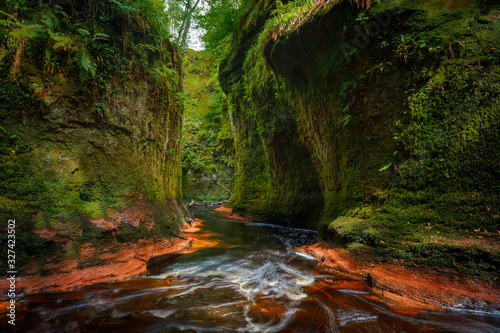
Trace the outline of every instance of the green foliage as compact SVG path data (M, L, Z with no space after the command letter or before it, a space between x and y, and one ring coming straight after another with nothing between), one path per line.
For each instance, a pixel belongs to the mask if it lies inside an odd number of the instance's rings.
M155 79L159 83L164 86L169 87L173 91L175 87L179 81L179 73L176 69L168 66L165 62L157 61L154 66L150 68L150 73Z
M383 167L379 169L379 171L383 171L389 168L392 164L392 162L390 162L384 166Z
M370 249L384 258L396 258L446 267L459 266L466 271L476 263L479 272L493 272L498 262L479 259L475 250L461 248L445 240L440 244L427 245L443 235L452 238L475 234L485 238L498 236L498 178L499 125L498 94L498 10L487 6L466 8L455 7L445 11L419 3L383 1L361 14L344 2L329 7L302 1L254 3L253 10L242 17L236 49L225 59L221 71L221 81L231 103L231 115L236 128L235 137L237 173L235 194L230 203L236 211L267 217L307 210L309 202L324 202L313 207L321 212L314 217L322 236L340 235L346 244L354 243ZM399 13L358 54L354 61L346 65L338 45L344 42L355 44L357 33L368 33L366 24L374 15L388 9L399 9ZM285 131L280 130L281 110L289 110L292 120ZM291 155L305 164L312 157L313 163L305 173L290 160ZM321 184L313 199L304 188L312 188L315 181ZM419 250L437 254L435 262L420 256ZM362 213L355 211L367 206L371 207ZM293 201L302 194L305 200ZM288 183L301 184L300 189ZM298 172L303 179L293 178ZM478 22L480 14L486 17Z
M81 49L76 53L75 57L78 65L80 69L80 78L83 82L84 81L89 77L89 73L93 78L95 76L97 67L96 63L94 62L88 53L89 52L85 49Z
M237 24L244 10L243 8L238 8L240 2L233 0L207 0L206 2L207 10L197 15L197 24L206 31L202 38L205 45L205 49L212 54L215 58L220 59L227 55L230 49L233 34L237 32ZM248 1L244 6L246 7L252 2Z
M23 48L38 48L43 49L43 62L33 58L36 62L46 64L46 69L52 71L56 68L64 66L73 62L77 65L82 81L90 79L99 81L101 77L96 77L96 73L107 72L106 66L116 62L116 56L120 51L115 45L122 45L122 55L126 57L131 51L137 60L143 72L147 72L150 67L158 68L157 61L162 61L170 55L170 51L164 50L169 46L167 26L168 18L164 11L165 7L161 1L153 0L143 0L139 1L113 1L107 4L103 1L83 3L74 7L66 8L55 5L51 6L40 2L38 6L34 5L28 13L21 19L1 11L1 13L8 18L0 22L7 30L12 50L10 55L1 54L9 60L22 55ZM84 8L90 16L88 20L78 21L70 20L70 15L75 15L77 11ZM136 25L139 29L129 31L125 28L127 24ZM124 26L120 34L115 31L115 26ZM23 60L19 58L14 64ZM140 30L148 31L142 34Z
M134 6L128 5L128 4L124 2L124 3L114 0L110 0L110 1L115 7L117 11L121 13L128 14L131 12L136 12L137 10L138 9Z
M136 23L139 28L147 28L147 38L143 39L143 41L147 41L157 47L165 46L170 36L168 29L170 23L170 19L166 11L166 7L164 2L160 0L123 0L119 2L115 0L112 1L112 9L116 10L119 14L124 14L127 16L121 17ZM112 11L111 13L108 17L112 18L114 14Z
M199 5L201 0L188 0L184 1L176 0L167 0L168 13L170 20L170 30L172 33L173 39L179 48L184 49L187 47L187 43L189 32L193 25L193 19L195 15L201 11Z
M228 118L223 109L223 96L214 72L217 68L212 64L216 61L206 54L188 50L185 62L185 80L184 84L186 93L183 126L182 159L184 200L194 199L199 200L220 200L228 198L230 185L228 181L232 178L232 166L230 161L232 152L232 137Z
M198 175L211 175L215 174L219 171L220 165L227 164L227 157L222 152L217 140L221 130L221 111L216 109L208 113L204 118L208 123L206 129L202 129L201 115L194 113L186 117L184 121L185 129L185 140L183 144L182 157L184 174L191 173Z
M151 201L180 200L180 133L181 109L178 103L180 63L178 54L168 39L167 20L163 2L154 0L126 1L109 1L105 0L68 2L28 1L0 6L0 109L1 128L0 133L0 215L4 218L16 217L23 221L18 233L20 258L60 250L57 244L51 245L33 234L35 228L57 228L71 239L67 254L77 254L80 244L88 241L98 244L107 236L85 220L106 216L131 203L129 199L139 192ZM163 205L157 216L163 223L162 235L171 235L178 232L177 221L181 218L173 212L180 206ZM139 103L132 96L140 96Z

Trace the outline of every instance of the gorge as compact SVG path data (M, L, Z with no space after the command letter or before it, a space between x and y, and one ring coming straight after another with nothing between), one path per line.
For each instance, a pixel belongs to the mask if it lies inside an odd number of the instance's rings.
M0 5L0 189L2 259L15 253L15 262L2 260L2 274L17 271L18 323L28 331L98 331L119 325L133 331L198 332L218 331L237 332L425 332L494 332L499 330L500 208L500 103L500 5L492 0L281 1L277 0L209 1L201 12L178 3L155 0L5 1ZM177 37L193 19L206 29L204 52L189 50ZM214 200L228 219L201 207ZM15 237L9 237L8 220L15 220ZM10 300L6 292L2 297L2 314ZM33 327L24 320L38 318ZM318 317L305 315L316 310Z

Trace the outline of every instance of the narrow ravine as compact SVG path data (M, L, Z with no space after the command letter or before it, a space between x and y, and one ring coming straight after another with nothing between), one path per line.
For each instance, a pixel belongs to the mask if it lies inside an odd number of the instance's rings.
M19 300L19 316L30 320L19 320L16 328L26 332L294 332L499 332L500 314L474 311L415 311L393 309L375 297L364 282L323 273L315 259L293 251L298 246L308 244L315 238L316 232L267 224L236 222L225 219L222 214L204 209L196 211L194 215L204 221L201 229L192 235L200 241L212 241L217 245L158 264L150 269L150 275L146 278L135 279L128 282L96 285L67 293L29 295Z

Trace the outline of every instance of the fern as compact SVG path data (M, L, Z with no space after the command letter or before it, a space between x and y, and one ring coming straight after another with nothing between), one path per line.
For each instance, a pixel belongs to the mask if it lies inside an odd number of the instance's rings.
M83 82L84 81L89 78L89 74L93 77L95 76L97 68L96 64L92 59L85 48L81 48L76 54L76 62L80 69L80 78Z
M72 38L68 36L64 36L57 34L50 34L51 37L54 42L55 40L55 43L53 47L54 50L60 47L62 47L66 48L72 44Z
M60 23L56 16L51 13L46 13L43 15L43 19L41 21L47 28L47 29L51 30L55 29L59 27Z
M69 19L69 16L64 10L61 6L55 5L54 4L54 9L56 10L55 14L58 14L63 16L64 18Z
M138 49L143 49L148 50L154 52L158 52L159 50L158 48L150 44L137 44L136 47Z
M110 0L110 2L113 6L115 8L120 12L126 13L133 12L137 11L137 8L127 5L125 5L115 0Z
M12 20L10 21L2 20L0 21L5 21L9 23L13 24L17 23L17 21L16 17L6 12L0 10L0 14L4 15L10 18Z
M349 123L352 117L351 115L347 114L341 118L339 122L340 125L345 128L348 123Z
M150 73L155 79L158 83L172 87L179 79L179 74L177 70L168 66L162 62L156 62L155 66L150 69Z
M77 31L80 35L85 36L90 36L90 32L88 30L79 28L78 30L77 28Z
M104 33L95 33L92 38L92 41L103 40L107 40L111 37L110 36Z

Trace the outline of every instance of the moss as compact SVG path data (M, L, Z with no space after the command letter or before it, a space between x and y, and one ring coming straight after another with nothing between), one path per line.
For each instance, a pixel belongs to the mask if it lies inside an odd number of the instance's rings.
M180 78L181 65L179 53L160 30L165 28L158 20L149 20L146 13L138 9L118 15L118 3L112 4L105 17L99 14L100 20L91 19L84 14L69 23L68 14L86 4L56 6L40 2L28 1L25 8L14 16L31 24L30 28L37 29L37 21L43 32L26 36L19 68L13 66L18 44L14 33L2 28L0 43L6 46L0 60L1 75L0 86L0 163L1 217L6 219L15 218L21 220L17 235L19 242L18 248L20 256L61 251L61 245L43 241L32 232L34 228L60 228L71 240L66 247L67 255L76 255L82 242L91 242L97 245L110 239L86 220L103 217L131 204L141 195L152 201L176 202L181 199L181 185L180 144L182 108L179 104ZM181 205L165 205L163 213L164 235L178 231L178 222L183 219L184 209ZM152 40L148 34L136 34L137 23L155 33L156 38ZM65 46L54 47L53 35L72 41ZM127 50L127 43L152 46L147 50L140 47ZM58 17L57 24L47 27L47 17ZM81 62L81 52L87 52L88 61ZM109 37L99 39L95 32L105 33ZM93 42L81 35L86 30ZM114 25L116 17L120 17L120 24ZM114 47L116 40L123 49ZM122 26L121 31L115 31L115 26Z
M376 245L380 238L380 231L371 226L367 222L363 220L358 217L351 217L341 216L334 221L329 225L329 229L334 230L336 235L342 239L347 243L359 243L369 245Z
M399 259L410 263L456 269L463 273L488 277L492 276L498 268L498 250L488 248L489 244L495 244L495 235L498 230L498 222L490 230L484 222L490 211L483 208L476 211L477 217L472 213L471 204L479 208L485 204L491 204L488 199L482 199L471 193L455 193L440 196L422 191L417 194L412 192L401 193L397 192L390 196L387 202L377 208L367 207L352 210L329 224L330 240L340 239L349 248L358 243L372 247L372 251L385 260ZM482 245L469 246L467 241L460 243L474 235L479 236L477 243ZM457 210L457 199L461 208ZM499 215L496 211L492 216ZM436 243L429 243L430 239Z
M228 199L232 190L233 174L233 139L228 118L226 104L221 90L218 83L215 79L216 61L206 53L188 50L185 60L185 79L183 84L186 96L185 101L186 108L183 123L182 160L183 184L183 197L185 201L194 200L200 201L209 200L216 201Z
M259 28L253 28L244 17L236 49L221 65L221 83L232 104L231 116L236 139L237 169L236 188L231 203L236 211L253 214L293 216L296 212L307 212L301 225L317 225L320 236L346 245L359 244L370 247L382 258L404 260L457 269L474 274L492 274L498 267L494 259L481 259L479 253L487 248L464 248L445 241L441 244L428 244L429 237L461 238L478 229L487 238L498 232L499 152L499 68L496 46L500 43L498 32L498 7L490 3L467 1L443 4L439 1L384 1L367 11L355 10L346 0L308 21L300 20L300 33L276 34L274 39L267 39L262 52L254 46L259 39ZM355 42L361 33L367 34L365 22L378 22L374 16L389 10L391 21L364 45ZM426 260L419 255L421 247L436 252L436 260ZM275 22L266 11L262 11L256 22ZM266 1L253 4L273 10L274 1ZM277 126L284 115L287 121L284 131ZM349 44L354 52L346 54L344 44ZM298 188L310 189L303 194Z
M298 135L296 126L293 121L293 116L289 114L287 108L275 103L274 105L269 103L275 92L272 82L258 94L264 99L245 106L245 110L234 110L233 118L240 117L236 113L248 112L251 114L241 123L237 124L236 137L238 176L236 180L236 189L230 203L238 213L257 215L266 219L270 219L280 217L293 225L312 227L314 222L322 208L322 199L321 188L312 159L304 146L295 139ZM249 128L254 128L254 134L246 135Z
M218 184L202 183L183 183L183 197L186 202L192 201L204 201L215 202L227 200L231 197L231 193L228 190L232 189L235 186L232 184L226 184L223 186Z

